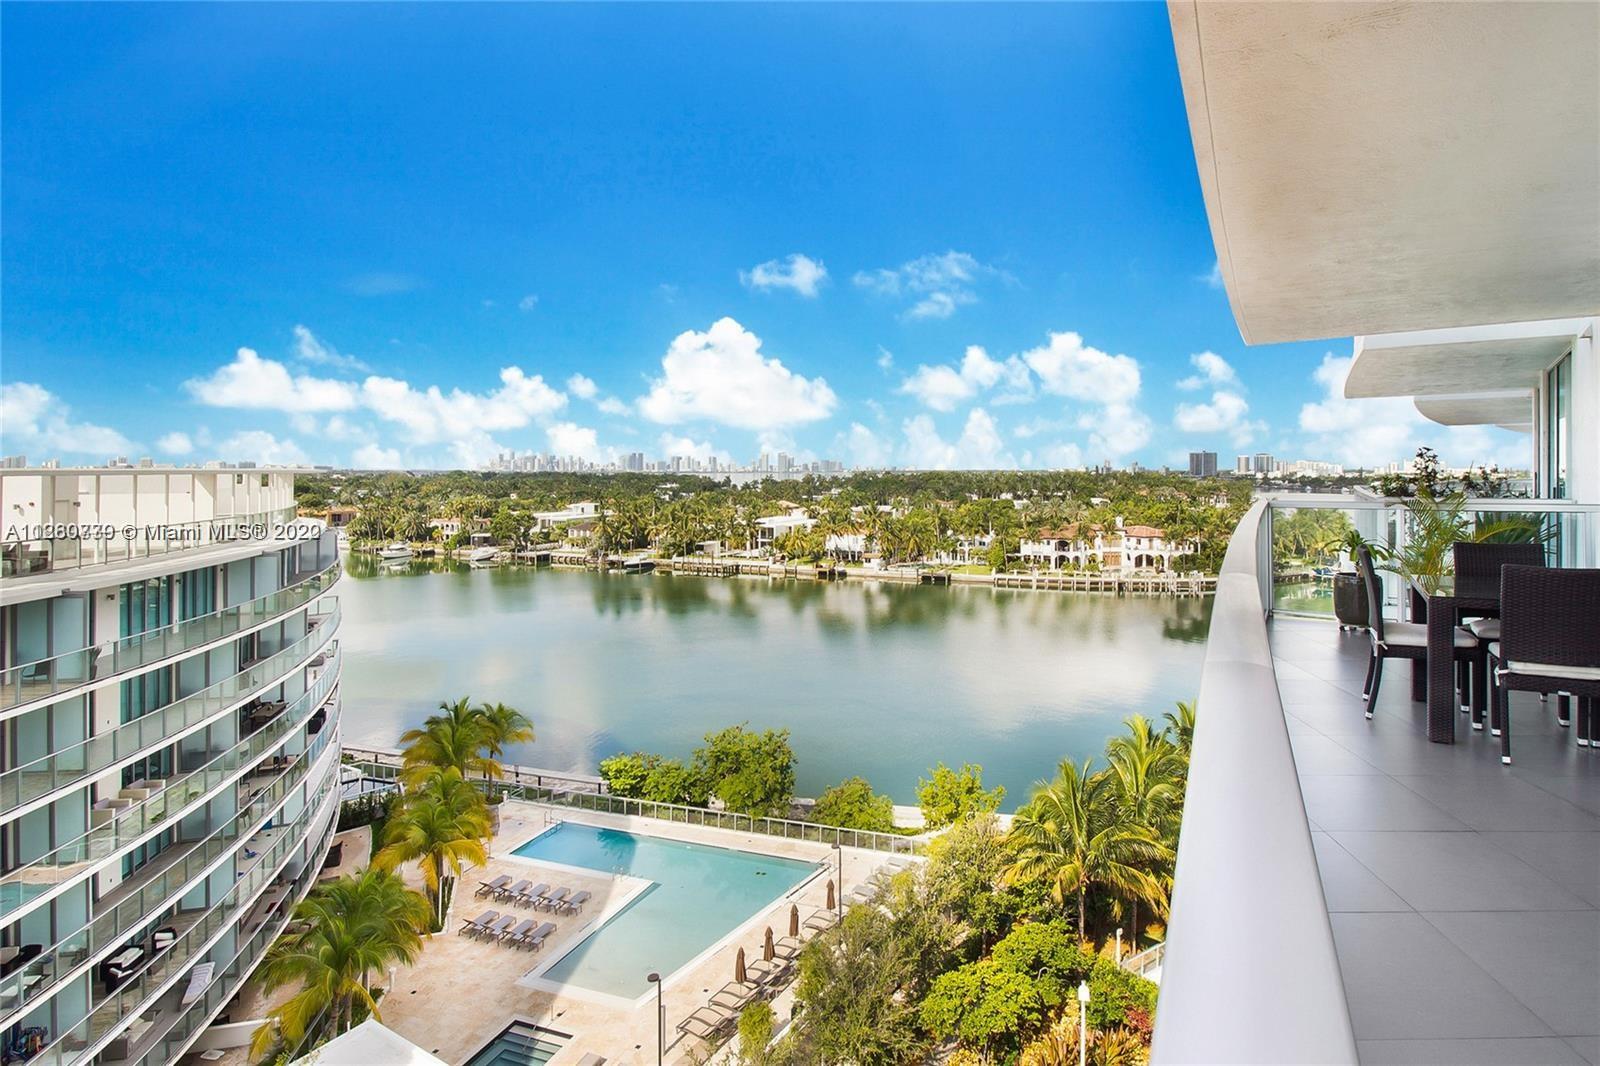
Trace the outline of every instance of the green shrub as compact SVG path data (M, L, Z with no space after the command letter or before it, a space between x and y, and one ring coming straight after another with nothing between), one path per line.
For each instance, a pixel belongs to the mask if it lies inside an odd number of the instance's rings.
M786 813L792 800L795 781L795 761L787 729L754 733L739 725L706 735L704 746L695 751L691 768L708 793L722 800L727 809L752 816L772 816Z
M887 833L894 831L893 804L890 796L873 794L870 784L858 775L828 789L818 799L811 812L811 820L824 825Z
M959 770L953 770L942 762L933 768L929 779L919 779L918 800L928 828L935 829L950 825L971 815L992 813L997 810L1005 794L1003 786L985 792L981 782L982 766L965 762Z
M660 757L636 752L619 754L600 760L598 767L599 774L612 794L624 797L638 797L644 795L644 785L653 764L658 761Z
M1024 1036L1038 1028L1045 1021L1047 1005L1036 982L1027 975L1007 968L989 959L962 966L937 978L920 1008L920 1020L940 1040L956 1039L990 1053L1012 1054L1020 1049Z

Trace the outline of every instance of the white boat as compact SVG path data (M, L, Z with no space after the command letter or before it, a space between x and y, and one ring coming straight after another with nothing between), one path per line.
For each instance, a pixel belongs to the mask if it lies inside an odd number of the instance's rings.
M467 558L470 563L482 563L493 561L499 553L499 549L491 546L480 546L470 550Z
M379 549L377 553L380 558L386 560L398 560L410 558L413 554L409 545L400 542L396 542Z

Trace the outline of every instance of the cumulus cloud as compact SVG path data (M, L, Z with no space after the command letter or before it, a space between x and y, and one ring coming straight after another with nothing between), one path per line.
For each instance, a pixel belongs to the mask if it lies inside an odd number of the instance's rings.
M373 469L398 469L403 465L398 449L382 447L374 443L368 443L357 448L352 455L352 463L356 468Z
M91 423L72 420L70 408L50 391L35 383L11 382L0 386L0 447L9 453L50 452L106 458L136 450L135 446L115 429Z
M186 456L194 450L194 445L187 433L175 431L164 435L156 442L157 449L162 453L175 456Z
M570 421L554 423L546 428L546 434L550 449L553 453L563 456L576 456L592 461L598 461L606 457L599 444L596 429L580 426Z
M1235 371L1225 359L1210 351L1204 351L1190 356L1190 364L1196 368L1197 373L1179 381L1176 387L1188 391L1195 391L1208 385L1215 386L1238 385L1238 379Z
M951 317L959 307L976 303L978 299L977 287L985 281L994 279L1011 280L1007 273L979 261L969 253L951 250L944 253L926 255L895 267L856 272L852 280L857 287L885 298L912 298L905 314L908 319L942 319Z
M1224 286L1224 278L1220 266L1220 260L1214 260L1212 268L1204 274L1200 275L1198 279L1212 288L1221 290Z
M234 434L217 446L218 454L230 461L250 461L266 465L307 465L309 461L304 451L292 440L276 438L272 433L261 430L246 430Z
M581 373L575 373L566 380L566 387L569 392L581 399L592 400L596 395L599 389L594 381Z
M907 465L933 469L996 469L1016 467L1015 459L1004 452L1004 444L993 418L982 408L975 408L969 413L960 435L954 442L947 442L939 435L931 417L924 414L906 420L902 426L905 437L904 452Z
M633 412L630 404L616 397L609 396L601 399L596 405L597 409L602 413L614 416L625 416Z
M861 422L852 422L847 431L836 435L833 444L833 453L842 456L851 467L862 469L883 469L891 464L892 448L889 442Z
M368 377L361 386L361 402L380 417L404 426L418 444L469 439L490 432L523 428L535 420L555 413L565 407L568 397L546 384L541 375L527 375L521 368L513 366L500 370L501 387L489 393L474 393L455 388L446 393L434 385L419 391L403 380L377 376Z
M537 307L539 299L536 294L528 294L521 297L518 301L517 306L519 311L526 312L530 312Z
M894 364L894 357L892 352L880 345L878 348L878 355L876 361L878 368L886 373L891 370Z
M674 435L669 432L663 432L658 439L659 452L664 457L682 456L697 458L703 462L713 458L723 463L731 463L731 455L725 450L716 448L709 440L697 441L687 436Z
M639 412L652 421L669 425L701 418L733 427L758 431L778 429L825 419L837 405L836 396L823 378L808 379L792 372L779 360L761 355L761 339L731 318L723 317L705 331L686 331L674 339L662 361L662 375L651 382L650 391L636 402Z
M345 410L357 405L357 389L348 382L302 374L291 374L285 365L272 359L263 359L251 348L240 347L233 362L218 368L210 377L190 379L183 386L198 402L209 406L299 412Z
M1004 383L1005 391L997 402L1013 402L1018 399L1026 399L1031 392L1031 381L1027 365L1018 356L1012 356L1003 361L992 359L982 347L974 345L967 348L960 367L919 365L914 373L902 382L899 391L914 396L925 406L937 411L947 412L983 391Z
M301 361L314 364L323 365L354 372L368 372L371 368L359 358L341 353L315 336L309 328L298 323L293 329L296 355Z
M1446 463L1453 466L1490 465L1525 469L1529 461L1528 435L1479 426L1443 427L1421 416L1410 397L1346 399L1342 389L1354 357L1326 353L1311 377L1323 392L1323 399L1301 406L1298 427L1307 435L1306 446L1315 457L1353 466L1375 466L1408 459L1424 444L1434 447Z
M1044 391L1077 400L1108 405L1129 403L1140 393L1141 373L1138 361L1124 354L1110 354L1085 344L1078 332L1051 332L1047 345L1024 352L1020 358L1039 376Z
M1151 438L1151 423L1148 417L1130 404L1112 403L1095 412L1080 415L1077 421L1078 428L1089 431L1089 444L1094 454L1109 460L1120 459L1144 447Z
M775 289L789 289L806 298L815 298L828 275L825 265L819 260L814 260L802 254L794 253L783 259L772 259L757 265L750 270L740 272L741 283L754 290L767 291Z

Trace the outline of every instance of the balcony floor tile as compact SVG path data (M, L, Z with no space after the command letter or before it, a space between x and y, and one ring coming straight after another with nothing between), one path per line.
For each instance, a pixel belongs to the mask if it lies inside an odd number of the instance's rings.
M1502 1038L1358 1041L1358 1052L1363 1066L1584 1066L1585 1061L1566 1040L1554 1037Z
M1488 973L1508 989L1554 1031L1564 1036L1600 1036L1600 990L1594 983L1595 966L1600 965L1600 911L1576 914L1549 912L1484 913L1428 913L1423 916Z

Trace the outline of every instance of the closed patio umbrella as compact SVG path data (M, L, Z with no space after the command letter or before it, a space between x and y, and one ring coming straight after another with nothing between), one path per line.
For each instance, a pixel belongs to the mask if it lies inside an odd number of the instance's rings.
M775 951L774 936L772 928L770 926L765 929L763 948L763 960L769 962L775 960Z
M745 949L741 946L738 950L736 955L734 967L734 979L736 983L742 984L747 983L747 975Z
M830 911L837 909L835 885L832 879L827 880L826 905L826 909Z
M800 929L800 922L798 909L797 905L792 904L790 909L789 928L788 935L791 937L798 937Z

